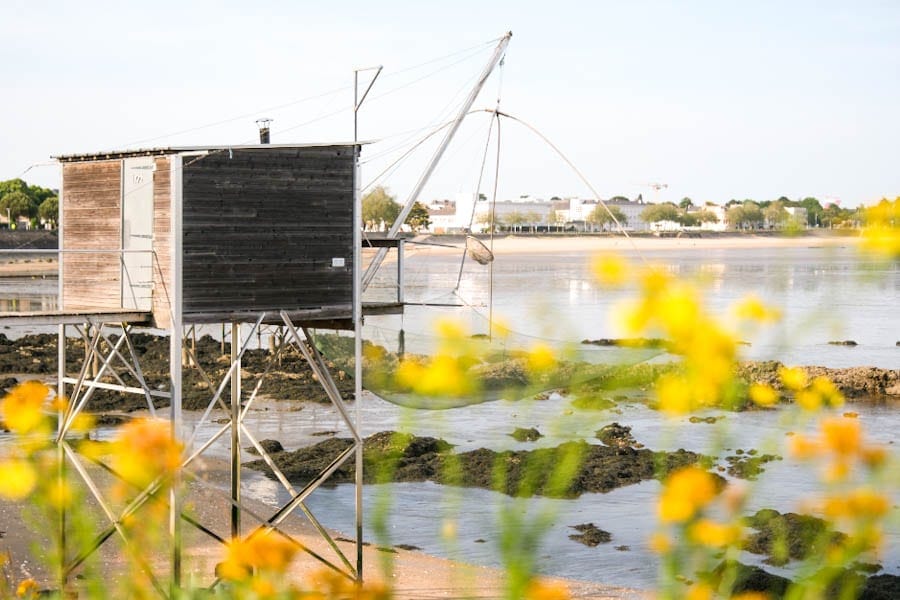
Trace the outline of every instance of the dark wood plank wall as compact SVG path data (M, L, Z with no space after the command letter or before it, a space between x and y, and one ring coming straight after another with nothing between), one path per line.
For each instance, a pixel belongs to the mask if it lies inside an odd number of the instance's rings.
M63 250L76 249L108 250L121 248L121 161L117 159L63 164L63 239L60 245ZM66 253L63 258L62 289L62 308L69 310L91 309L96 310L120 308L121 304L121 264L119 255L112 253Z
M153 233L154 262L153 267L153 287L152 300L153 322L156 327L168 329L171 327L171 303L175 301L172 295L171 264L172 257L171 248L171 215L170 160L167 156L155 159L153 200L154 204Z
M183 305L186 322L211 314L321 308L333 318L336 305L349 314L352 302L353 221L355 149L352 145L331 147L250 149L214 153L196 162L186 162L183 173ZM344 258L344 267L332 266L332 258Z

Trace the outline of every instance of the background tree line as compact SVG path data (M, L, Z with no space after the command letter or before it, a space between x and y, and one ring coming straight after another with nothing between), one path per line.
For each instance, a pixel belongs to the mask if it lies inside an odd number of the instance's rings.
M18 219L25 218L32 222L32 226L36 226L39 221L43 221L55 228L58 222L58 191L34 185L29 185L23 180L18 178L0 182L0 215L10 218L10 227Z
M377 186L363 196L361 201L362 219L364 228L371 231L386 230L392 225L401 212L402 207L384 186ZM413 205L404 223L410 226L413 231L426 228L431 224L430 218L427 208L417 201Z

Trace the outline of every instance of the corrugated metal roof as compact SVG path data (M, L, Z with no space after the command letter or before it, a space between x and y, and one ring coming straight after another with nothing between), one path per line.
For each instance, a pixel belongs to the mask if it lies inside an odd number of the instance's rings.
M61 155L50 157L62 162L75 162L112 159L145 156L160 156L192 152L207 152L222 151L230 149L236 150L251 149L328 147L339 146L350 147L354 145L366 145L374 142L367 140L355 142L348 142L288 144L249 144L194 146L176 146L153 148L114 150L86 153Z

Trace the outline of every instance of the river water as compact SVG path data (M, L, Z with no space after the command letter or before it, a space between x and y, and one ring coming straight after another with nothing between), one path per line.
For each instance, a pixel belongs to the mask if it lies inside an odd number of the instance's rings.
M732 302L750 293L784 310L783 322L749 340L742 350L744 358L773 359L800 365L900 367L900 267L861 259L853 247L815 247L797 248L645 251L641 260L662 264L672 273L701 281L711 310L723 313ZM540 572L638 588L653 588L658 566L648 547L660 485L653 480L601 494L586 494L574 500L532 499L524 502L482 489L453 489L429 483L365 487L366 537L380 544L410 544L436 555L484 565L502 566L498 546L501 511L517 511L533 518L528 523L548 522L536 550ZM456 292L460 256L419 251L407 257L406 300L441 306L410 306L403 316L369 317L366 331L371 340L396 348L402 329L407 351L428 351L432 340L427 334L435 317L450 315L468 324L473 332L485 332L488 313L501 317L523 342L609 338L621 335L610 318L611 309L635 291L603 289L590 277L590 256L562 253L501 255L494 263L492 280L488 268L468 261ZM809 424L787 422L784 411L725 414L715 425L690 423L685 419L667 421L636 399L621 402L613 411L571 412L568 399L555 394L545 401L500 401L441 411L403 409L367 393L360 405L364 436L391 428L444 438L463 451L484 446L496 450L553 446L570 439L592 440L596 430L613 421L632 427L633 437L653 450L684 448L707 453L714 447L778 453L786 432L806 430ZM282 403L251 412L246 423L255 437L279 439L288 450L320 441L322 431L347 432L337 413L331 406ZM752 493L748 511L770 506L783 511L800 509L798 502L817 494L816 472L787 459L767 464L758 481L749 482ZM354 487L340 484L314 492L307 504L326 526L353 535ZM897 410L876 402L853 405L870 439L893 445L899 421ZM56 280L27 280L14 288L2 282L2 297L52 305ZM245 474L245 492L278 506L289 498L279 484L256 473ZM568 539L574 525L591 522L613 534L611 543L590 548ZM900 524L895 517L887 535L887 551L878 559L888 573L900 573ZM507 435L516 427L537 427L545 436L536 443L518 443ZM374 506L386 506L388 539L377 538L371 527ZM649 357L610 349L608 358L632 363ZM391 296L393 283L386 277L370 294L374 298ZM210 448L215 455L228 456L225 441ZM829 345L837 340L854 340L856 347ZM758 558L744 554L744 562L758 564ZM790 569L766 568L771 571L790 575ZM716 452L721 465L728 452Z
M730 304L751 293L784 311L782 322L754 337L742 349L744 357L804 365L900 367L900 270L897 265L863 260L852 246L643 252L645 261L662 264L672 273L701 281L711 311L724 313ZM378 543L415 545L429 553L491 566L502 566L497 544L502 511L517 511L532 516L535 524L548 514L549 524L536 550L540 572L650 590L657 578L657 561L648 547L660 484L650 481L601 494L586 494L575 500L532 499L524 502L481 489L456 490L429 483L367 486L364 494L366 507L387 504L389 538ZM491 283L489 268L468 261L456 292L460 257L419 252L407 260L406 300L441 306L410 307L403 316L369 318L369 338L394 348L402 328L407 351L427 351L434 340L426 335L434 318L448 315L468 324L472 332L485 332L488 312L502 318L522 342L608 338L621 335L608 315L616 304L634 295L634 290L610 290L596 284L590 274L590 258L581 254L520 254L496 259ZM621 403L612 411L571 413L568 399L554 395L547 401L494 402L443 411L404 410L369 394L361 405L364 435L387 429L402 429L446 439L463 451L485 446L497 450L554 446L565 440L592 439L597 428L614 421L630 426L636 439L653 449L688 449L706 453L718 445L719 464L737 449L779 453L786 431L805 431L810 425L789 422L783 412L722 414L716 425L689 423L687 419L667 421L638 401ZM770 506L784 511L801 509L799 503L816 496L817 474L807 466L786 460L768 463L758 481L748 482L751 493L748 512ZM291 430L300 446L320 438L304 438L314 431L342 430L341 423L329 406L304 407L301 425L287 426L271 412L258 417L259 436L283 439ZM315 492L308 505L330 526L349 532L353 513L353 486L339 486ZM854 404L869 439L892 445L900 422L896 409L873 403ZM569 539L574 526L588 521L612 533L612 543L590 548ZM886 553L879 559L887 572L900 573L900 525L895 518L888 532ZM276 482L252 475L247 488L276 504L288 498ZM536 443L516 443L508 434L516 427L536 427L546 436ZM609 358L631 363L647 357L611 349ZM827 342L853 339L858 346L836 346ZM382 294L392 294L390 279L380 281ZM743 562L758 564L760 558L744 553ZM792 568L764 567L789 576ZM445 537L449 522L456 536Z

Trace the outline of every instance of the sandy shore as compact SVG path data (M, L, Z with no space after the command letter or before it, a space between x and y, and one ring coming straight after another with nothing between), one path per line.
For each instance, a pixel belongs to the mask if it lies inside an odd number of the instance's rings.
M830 246L835 247L857 245L859 237L816 233L792 237L770 235L738 234L704 234L705 237L659 237L643 234L629 237L617 236L583 235L579 236L499 235L492 241L481 235L484 244L493 247L494 255L533 254L618 252L625 253L660 250L744 248L748 249L814 247ZM36 277L53 276L58 273L58 262L54 259L0 262L0 277ZM406 247L409 254L426 252L436 254L457 252L465 247L465 238L461 236L438 236L424 235L411 240ZM392 260L392 253L387 257Z
M364 580L389 583L398 600L422 600L444 598L465 598L482 599L503 597L504 577L502 570L456 562L398 548L379 548L372 544L363 547ZM224 538L230 537L230 501L227 490L229 474L226 462L214 459L202 459L193 471L198 480L186 485L185 510L203 525ZM42 586L50 585L43 567L31 557L29 548L42 546L40 538L19 517L20 505L0 500L0 552L8 553L10 561L5 570L13 583L34 576ZM223 545L188 524L183 524L183 561L185 578L199 585L209 585L213 580L214 566L224 558ZM338 556L298 510L284 521L279 528L305 547L339 565ZM543 582L566 585L572 598L636 600L650 597L646 592L579 581L545 578ZM270 518L277 510L259 501L245 499L242 528L245 534L253 530L262 519ZM115 535L98 550L108 578L115 578L116 566L121 564L121 542ZM300 552L289 572L298 583L323 569L323 564L308 554ZM355 543L338 540L337 545L353 565L356 559ZM164 557L156 557L153 561L159 575L169 570ZM343 539L340 533L331 532L334 537ZM347 529L352 529L354 524L348 523Z
M57 276L59 267L56 258L48 259L27 261L0 262L0 276L5 277L38 277Z
M691 249L709 250L728 249L754 249L855 246L859 242L859 237L813 234L791 237L770 235L734 234L730 235L707 235L703 237L658 237L650 235L629 236L612 236L589 235L577 236L505 235L496 236L492 241L483 236L478 237L487 247L493 247L494 256L532 254L548 254L561 253L584 254L615 252L627 255L647 251L660 251ZM420 236L406 244L407 252L440 254L457 252L465 247L465 238L461 236Z

